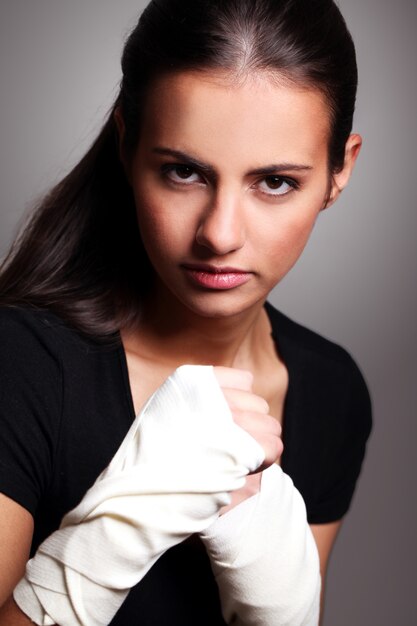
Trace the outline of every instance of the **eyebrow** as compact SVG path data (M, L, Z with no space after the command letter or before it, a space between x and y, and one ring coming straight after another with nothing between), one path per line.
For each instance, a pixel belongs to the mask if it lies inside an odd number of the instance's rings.
M287 171L289 170L294 171L309 171L313 169L313 167L309 165L298 164L288 163L281 163L279 164L273 164L263 167L251 170L250 174L255 175L272 175L278 172Z
M197 169L207 174L208 176L217 177L217 173L214 167L198 160L184 152L164 147L158 147L153 148L152 152L158 154L173 157L180 161L183 161ZM286 171L309 171L313 169L311 165L289 163L272 164L251 170L247 175L262 175L266 176L275 174Z
M192 157L184 152L164 147L155 147L152 151L154 153L173 157L180 161L183 161L197 169L201 170L209 176L216 177L217 175L215 168Z

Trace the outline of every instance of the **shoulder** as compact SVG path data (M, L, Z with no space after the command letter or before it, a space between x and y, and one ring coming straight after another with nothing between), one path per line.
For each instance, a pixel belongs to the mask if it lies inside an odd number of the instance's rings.
M303 325L291 319L278 310L269 303L267 303L266 308L272 327L273 335L280 341L284 342L291 350L303 355L310 355L310 358L314 358L319 362L326 362L346 368L351 369L357 369L357 365L349 353L345 348Z
M88 375L91 367L87 354L93 350L90 344L69 328L55 315L47 311L13 307L1 307L0 312L0 490L33 513L40 499L50 484L53 469L56 465L59 444L67 410L72 410L78 415L80 401L76 404L71 394L75 386L74 379L90 382Z
M51 313L34 309L17 307L0 307L0 332L1 344L3 349L7 346L13 346L18 350L26 348L27 353L31 349L44 347L45 348L49 345L53 348L55 343L55 348L52 352L56 352L56 345L55 341L62 323Z
M358 365L351 355L345 348L312 330L291 319L267 302L266 309L271 323L273 335L276 340L284 359L292 370L296 382L303 380L304 384L308 381L308 385L319 395L325 395L328 401L333 401L345 402L348 396L352 401L352 393L370 407L370 399L368 389L362 373Z
M0 372L3 379L13 377L23 385L29 378L42 387L43 382L46 378L59 376L61 367L60 344L55 333L50 331L54 323L53 318L50 314L21 308L8 307L0 309Z
M75 505L113 456L130 425L132 419L127 379L122 361L120 346L115 344L100 344L82 336L51 312L26 308L0 308L0 491L27 509L35 518L35 546L58 525L62 515Z
M0 354L3 361L10 356L29 360L33 364L40 359L44 362L54 362L58 367L62 362L63 358L67 358L72 352L82 354L93 352L99 349L99 345L81 335L76 331L67 326L65 322L52 312L41 309L17 307L0 307Z
M18 337L22 333L26 335L30 334L39 338L44 338L68 334L70 330L60 318L49 310L29 307L13 306L2 306L0 309L0 331L3 335L10 332L14 337Z
M305 499L310 523L323 523L341 519L349 507L365 453L366 445L372 426L371 402L366 382L356 362L345 348L294 321L267 304L266 308L271 322L272 331L281 355L289 370L290 384L286 400L286 408L284 420L284 465Z
M52 406L55 417L58 413L58 406L76 401L77 395L82 396L94 386L98 389L103 386L103 381L111 378L115 365L119 365L120 344L101 344L80 334L52 312L27 308L0 308L0 388L0 396L3 407L8 405L12 396L26 398L29 405L36 399L45 410ZM4 384L7 381L7 392Z
M59 430L62 401L62 377L61 358L58 344L49 333L47 322L42 313L23 309L11 308L0 308L0 490L33 513L36 507L38 499L47 482L53 454Z

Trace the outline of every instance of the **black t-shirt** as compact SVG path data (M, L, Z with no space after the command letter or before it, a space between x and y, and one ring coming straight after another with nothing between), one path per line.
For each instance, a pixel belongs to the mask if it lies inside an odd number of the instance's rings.
M35 526L32 555L42 540L58 527L62 516L76 505L114 455L134 418L134 411L124 351L120 341L110 346L98 344L81 336L49 312L9 308L0 310L0 491L24 506L34 516ZM281 461L282 469L290 475L305 500L309 523L325 523L340 519L348 510L365 451L366 442L371 429L371 408L367 388L357 367L345 350L294 322L267 304L266 309L270 319L277 348L288 369L289 385L284 408L283 429L284 452ZM162 555L144 579L132 590L111 624L115 626L224 626L216 586L204 548L195 536Z

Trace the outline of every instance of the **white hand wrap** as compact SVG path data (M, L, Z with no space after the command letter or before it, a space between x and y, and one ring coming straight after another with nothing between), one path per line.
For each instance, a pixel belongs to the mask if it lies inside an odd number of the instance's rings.
M160 556L169 548L194 533L204 530L216 519L220 508L231 501L228 493L243 486L247 474L260 466L264 459L264 452L257 442L234 422L211 366L181 366L154 394L136 419L110 464L88 491L78 506L64 517L60 528L42 543L33 559L28 563L25 576L15 589L14 598L20 607L36 624L45 625L58 623L62 626L100 626L108 624L124 600L130 588L139 582Z
M214 522L201 536L208 552L219 589L223 614L227 622L239 626L317 626L319 619L321 581L317 548L307 521L304 501L291 480L276 464L263 471L260 492L238 505Z

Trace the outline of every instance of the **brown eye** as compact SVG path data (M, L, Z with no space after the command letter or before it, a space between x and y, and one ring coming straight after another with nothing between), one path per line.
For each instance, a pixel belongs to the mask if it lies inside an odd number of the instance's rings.
M275 190L280 189L280 188L285 182L281 177L277 176L270 176L265 178L266 183L269 188Z
M259 181L258 186L259 190L265 195L268 195L274 197L282 196L286 195L295 190L299 188L299 184L294 180L280 176L270 175Z
M198 183L202 181L201 177L192 167L185 164L169 164L162 168L163 175L170 181L174 183L186 185L190 185L194 183Z
M184 179L188 179L194 172L192 168L184 165L180 165L173 168L175 171L175 173L179 178Z

